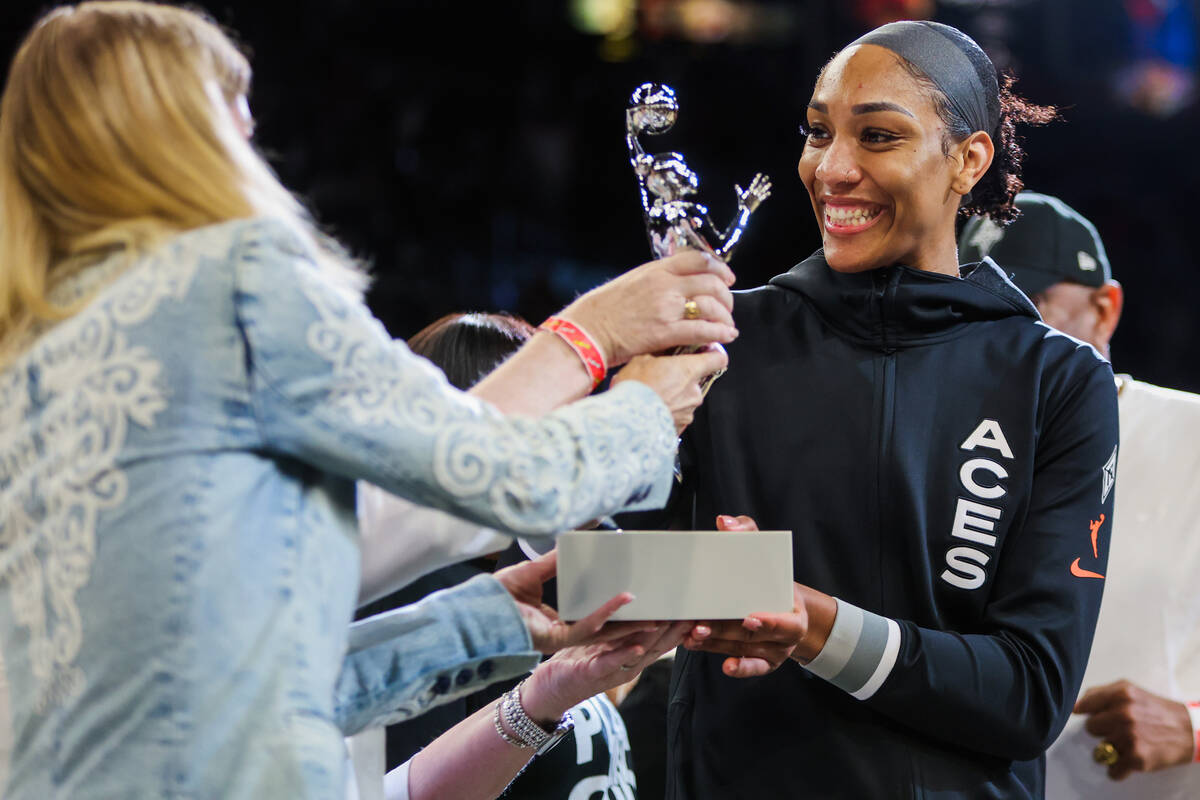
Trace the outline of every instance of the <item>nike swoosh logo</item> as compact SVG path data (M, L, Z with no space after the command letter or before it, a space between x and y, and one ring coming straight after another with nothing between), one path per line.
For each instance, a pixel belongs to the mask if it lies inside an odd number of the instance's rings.
M1080 562L1080 558L1077 557L1070 566L1070 571L1073 576L1084 578L1094 578L1103 579L1104 575L1084 569L1079 566Z

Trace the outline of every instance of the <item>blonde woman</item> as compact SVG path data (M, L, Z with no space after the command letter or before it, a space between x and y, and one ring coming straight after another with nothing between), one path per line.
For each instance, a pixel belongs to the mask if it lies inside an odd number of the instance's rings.
M599 625L625 598L615 598L585 622L566 627L538 608L541 572L527 569L471 582L347 636L359 578L352 481L367 480L401 496L521 535L549 535L614 510L663 502L669 484L676 438L699 402L698 378L725 363L718 352L668 359L635 354L734 338L728 268L692 253L642 266L579 299L560 314L559 332L542 332L468 396L451 388L436 369L388 338L360 301L361 275L313 226L249 143L248 64L217 28L192 12L134 1L55 8L36 24L15 56L0 105L0 639L10 722L0 734L7 798L173 797L334 798L344 790L342 736L386 717L399 718L533 667L541 653L622 633ZM599 371L628 361L606 393L586 400Z

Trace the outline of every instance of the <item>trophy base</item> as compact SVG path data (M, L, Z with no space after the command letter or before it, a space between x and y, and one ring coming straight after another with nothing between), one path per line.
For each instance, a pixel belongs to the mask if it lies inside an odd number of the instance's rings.
M791 612L793 603L792 536L790 531L721 532L717 531L569 531L557 537L559 615L568 622L581 619L618 593L629 590L636 598L613 614L613 620L697 620L740 619L754 612Z

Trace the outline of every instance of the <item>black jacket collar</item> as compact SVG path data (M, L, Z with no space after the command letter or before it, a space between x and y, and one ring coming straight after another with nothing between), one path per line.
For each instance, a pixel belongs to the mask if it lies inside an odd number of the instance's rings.
M1030 300L1013 285L991 259L961 266L959 278L897 265L859 273L840 273L828 267L822 251L818 250L814 255L770 281L771 285L796 292L807 298L820 316L839 333L856 342L889 350L929 343L956 335L970 322L1002 319L1015 316L1040 317Z

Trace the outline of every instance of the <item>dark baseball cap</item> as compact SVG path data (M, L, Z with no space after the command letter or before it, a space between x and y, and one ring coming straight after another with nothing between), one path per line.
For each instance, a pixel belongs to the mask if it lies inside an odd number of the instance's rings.
M1057 283L1066 281L1098 288L1111 278L1111 267L1102 242L1094 225L1057 197L1031 192L1021 192L1014 201L1022 214L1007 227L1001 227L986 217L975 216L966 223L959 238L960 262L972 263L990 256L1022 291L1031 297Z

